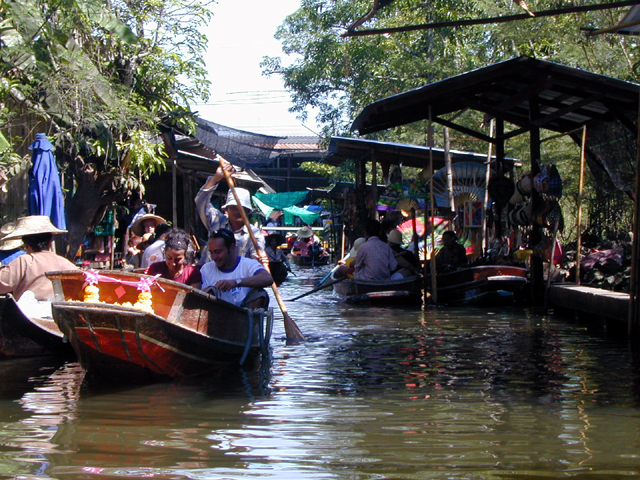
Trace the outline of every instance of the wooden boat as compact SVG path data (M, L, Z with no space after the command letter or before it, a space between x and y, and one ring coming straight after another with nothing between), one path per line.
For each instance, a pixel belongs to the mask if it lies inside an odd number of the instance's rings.
M351 279L344 280L334 284L334 292L344 298L347 303L358 304L395 305L408 305L421 303L422 299L421 292L421 278L414 276L396 280L370 281Z
M480 265L466 268L461 268L450 272L437 274L437 299L439 304L457 305L486 304L501 304L513 302L524 289L527 282L527 268L505 265Z
M279 285L287 278L288 274L288 270L286 266L283 262L277 261L270 261L269 266L270 272L276 284Z
M117 271L90 272L68 271L47 273L54 285L55 297L53 304L54 318L60 329L68 338L88 375L120 379L141 377L149 379L192 376L217 373L223 369L239 366L268 353L268 345L272 327L271 309L266 313L251 311L226 302L195 288L171 281L139 274ZM93 282L99 293L99 303L85 301L85 285ZM139 287L144 291L143 285L150 287L151 301L141 298Z
M13 357L47 355L73 356L73 351L70 344L65 341L62 333L51 317L28 317L22 311L12 295L0 295L0 357Z
M313 255L303 256L298 253L292 252L289 255L289 257L293 263L299 266L322 266L327 265L330 259L330 255L326 251L322 251L321 253Z

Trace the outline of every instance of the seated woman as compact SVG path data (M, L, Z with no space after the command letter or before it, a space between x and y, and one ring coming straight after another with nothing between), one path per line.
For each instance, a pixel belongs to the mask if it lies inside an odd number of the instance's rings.
M285 243L285 239L280 234L274 233L265 238L266 246L265 252L269 260L269 269L276 283L279 284L283 282L287 275L291 270L291 266L287 257L279 247L281 245Z
M202 280L199 269L192 265L192 261L193 249L190 248L191 240L188 233L179 229L171 229L168 233L165 240L164 251L165 260L160 262L152 263L145 273L149 275L159 275L163 278L171 280L197 288L201 288Z
M54 295L53 283L44 275L50 271L73 270L78 269L75 265L65 258L54 253L51 249L54 234L63 233L67 230L60 230L52 224L48 216L40 215L32 215L18 219L15 229L3 239L9 240L22 238L26 254L18 257L7 265L0 268L0 294L12 293L26 316L51 316L50 301ZM39 303L49 304L39 306Z

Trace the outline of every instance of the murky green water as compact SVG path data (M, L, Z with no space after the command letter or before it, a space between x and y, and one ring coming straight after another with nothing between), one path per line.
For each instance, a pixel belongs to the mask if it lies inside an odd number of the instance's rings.
M217 378L118 388L85 383L76 363L61 364L46 358L0 362L0 478L96 479L147 478L178 479L462 479L581 478L614 479L640 476L640 395L638 365L621 336L561 318L536 316L524 310L363 308L343 305L329 292L324 291L287 304L291 315L308 338L308 342L288 347L280 320L275 325L270 369ZM327 270L299 270L280 289L285 300L306 291Z

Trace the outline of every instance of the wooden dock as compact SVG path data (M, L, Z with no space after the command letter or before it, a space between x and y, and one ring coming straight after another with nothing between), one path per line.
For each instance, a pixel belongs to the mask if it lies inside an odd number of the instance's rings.
M628 322L628 317L630 297L628 293L621 293L593 287L570 284L551 284L549 292L549 304L556 308L570 310L586 314L590 316L616 320L626 323Z

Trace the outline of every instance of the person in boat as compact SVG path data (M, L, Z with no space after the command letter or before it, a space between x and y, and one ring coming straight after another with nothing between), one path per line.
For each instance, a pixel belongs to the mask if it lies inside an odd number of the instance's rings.
M141 258L140 267L145 269L149 267L154 263L164 260L164 256L165 240L171 228L168 224L162 223L156 227L152 237L151 237L149 246L144 249Z
M442 242L442 246L436 255L436 272L441 273L450 270L456 269L469 263L466 254L466 250L463 245L459 244L457 235L454 231L448 230L443 233L441 241Z
M253 211L250 199L250 192L243 188L236 187L235 190L240 202L239 206L230 188L225 201L220 210L216 209L211 203L211 197L218 187L220 182L224 177L223 168L232 174L236 172L230 163L220 159L220 165L213 176L209 176L206 182L200 189L195 198L196 209L201 220L210 234L224 228L234 232L236 243L236 253L240 256L260 259L241 216L240 209L243 208L247 216ZM264 252L265 246L264 236L258 227L250 226L257 242L260 251ZM210 261L208 249L206 250L200 263L204 263Z
M26 253L23 248L23 243L21 239L14 239L4 240L4 238L14 230L16 225L15 222L9 222L0 227L0 266L7 265L18 257Z
M44 273L52 271L77 270L76 265L51 250L53 235L67 232L59 229L52 224L49 217L44 215L33 215L19 218L13 231L4 238L5 241L15 239L22 239L26 254L19 257L0 269L0 294L12 293L17 301L27 292L31 292L36 301L49 301L54 295L53 284Z
M421 266L420 259L412 252L403 248L402 245L402 233L396 229L392 229L387 236L387 242L393 252L398 265L396 269L392 273L392 279L399 279L418 275L420 274Z
M370 219L365 222L364 228L365 232L366 242L359 247L353 267L355 268L354 277L357 280L389 280L393 271L397 268L398 264L395 258L392 250L387 243L383 242L380 238L383 234L379 221Z
M163 278L171 280L197 288L201 288L202 281L200 270L192 264L193 258L193 251L189 234L183 230L174 228L167 233L164 244L164 261L155 262L147 269L146 274L154 276L159 275Z
M368 240L364 237L359 237L354 242L349 252L341 259L336 263L338 264L331 275L332 279L335 280L345 276L352 279L355 269L353 265L357 256L357 253L361 245Z
M272 284L273 279L270 273L265 269L261 263L254 259L241 256L236 253L236 239L233 231L226 229L221 229L209 236L208 247L212 260L201 267L202 289L206 291L212 290L218 298L249 309L264 308L268 307L269 297L264 288Z
M138 217L132 224L131 229L130 227L131 234L141 237L146 233L154 233L157 227L162 224L167 224L166 220L162 217L149 213Z
M265 252L269 260L270 264L275 263L282 263L287 271L291 271L290 263L287 257L282 250L278 247L286 242L285 241L281 234L271 234L265 238L266 244L266 248Z
M300 228L296 233L298 240L293 243L293 251L301 256L306 257L310 256L314 249L315 241L313 230L309 226L305 226Z

